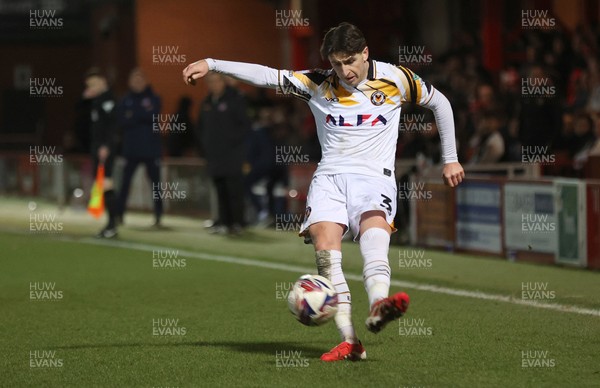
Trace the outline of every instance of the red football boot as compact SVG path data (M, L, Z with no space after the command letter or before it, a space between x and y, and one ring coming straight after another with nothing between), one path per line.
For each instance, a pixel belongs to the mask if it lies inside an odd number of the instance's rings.
M362 359L366 359L366 352L360 341L356 344L351 344L345 341L321 356L321 360L328 362L346 360L357 361Z
M405 292L400 292L390 297L382 299L374 303L371 309L369 316L366 321L366 325L368 330L374 333L378 333L380 331L390 322L403 316L407 309L409 304L409 297Z

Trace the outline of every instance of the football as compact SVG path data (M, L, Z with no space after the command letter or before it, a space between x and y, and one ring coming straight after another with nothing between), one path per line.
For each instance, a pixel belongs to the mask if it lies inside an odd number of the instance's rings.
M302 324L309 326L319 326L331 320L337 312L338 298L332 283L327 279L321 276L308 274L300 277L294 284L288 296L288 305L291 312Z

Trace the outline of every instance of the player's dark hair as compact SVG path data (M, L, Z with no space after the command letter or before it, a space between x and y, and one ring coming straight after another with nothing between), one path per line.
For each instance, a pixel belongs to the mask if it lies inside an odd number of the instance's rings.
M345 22L343 22L327 31L320 49L320 53L323 60L327 59L330 54L335 53L342 53L352 55L362 52L367 45L365 37L359 28L352 24Z

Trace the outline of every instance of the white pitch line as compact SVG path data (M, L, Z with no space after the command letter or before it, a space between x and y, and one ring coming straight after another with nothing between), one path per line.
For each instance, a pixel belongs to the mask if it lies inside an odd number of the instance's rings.
M67 238L66 241L81 242L89 244L124 248L150 252L156 250L177 249L180 255L196 259L227 263L299 273L313 273L316 268L304 267L281 263L263 261L252 259L203 253L141 243L127 242L117 240L81 239L80 240ZM427 284L402 281L391 279L391 285L399 287L449 295L485 300L490 300L538 308L600 317L600 310L556 303L546 303L533 300L518 299L510 296L443 287ZM346 279L363 282L363 278L359 275L345 273Z

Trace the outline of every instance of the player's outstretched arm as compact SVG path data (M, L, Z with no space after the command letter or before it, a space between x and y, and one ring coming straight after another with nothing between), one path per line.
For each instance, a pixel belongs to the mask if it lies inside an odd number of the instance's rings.
M209 70L206 60L202 59L191 64L186 67L183 71L183 78L184 82L188 85L195 85L196 80L201 78L208 74Z
M195 85L195 81L207 75L209 71L213 71L227 75L259 87L265 87L276 88L279 83L279 70L260 65L247 63L218 60L207 58L195 62L187 66L183 71L183 79L186 84L191 85Z
M433 111L441 140L442 152L442 157L444 164L442 175L445 184L451 187L454 187L461 183L465 175L463 168L458 161L456 149L454 122L453 114L451 105L447 98L440 92L434 88L432 88L433 95L425 106Z

